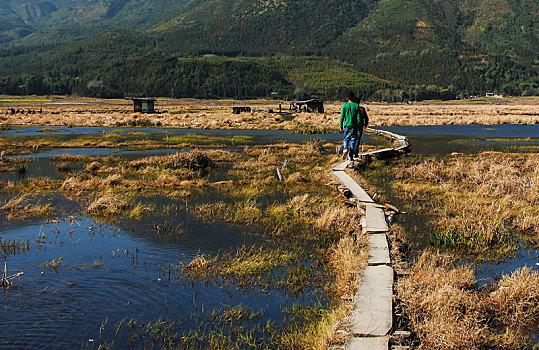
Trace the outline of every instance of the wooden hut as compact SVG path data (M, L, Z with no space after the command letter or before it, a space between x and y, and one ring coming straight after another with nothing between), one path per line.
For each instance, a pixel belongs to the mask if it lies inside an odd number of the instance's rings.
M133 101L134 105L134 112L151 113L155 113L154 106L154 104L156 100L156 98L147 98L129 97L131 98L126 98Z
M318 99L309 99L311 100L299 101L294 101L291 105L291 109L300 111L304 112L315 113L324 113L324 108L323 101L322 101Z
M245 112L249 113L253 111L251 109L250 107L246 107L234 106L233 109L233 114L239 114Z

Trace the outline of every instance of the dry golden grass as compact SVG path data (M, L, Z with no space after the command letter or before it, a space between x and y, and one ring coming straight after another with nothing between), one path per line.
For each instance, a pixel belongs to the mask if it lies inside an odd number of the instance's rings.
M535 154L509 154L493 152L489 152L476 155L451 157L442 160L428 159L415 164L399 167L395 186L400 194L409 201L422 205L433 217L430 223L438 230L434 238L441 244L453 248L463 248L471 252L487 252L492 246L507 247L515 240L515 232L524 233L532 237L539 237L539 156Z
M132 112L132 105L131 101L115 100L103 100L69 97L54 97L55 102L66 103L87 103L80 105L73 104L59 105L45 105L41 102L0 102L0 110L9 108L36 109L43 108L44 114L22 114L12 115L0 113L0 122L6 124L57 125L86 126L112 126L118 123L125 124L131 123L196 128L227 129L239 128L244 129L275 128L296 129L298 125L306 125L322 129L338 129L338 117L343 102L326 102L326 113L321 114L299 113L292 113L286 109L282 111L296 118L292 121L282 117L278 112L278 103L288 106L288 102L265 100L237 101L229 100L211 100L173 99L156 102L156 108L168 111L160 114L145 114ZM507 123L534 124L539 122L538 112L539 98L518 98L501 100L454 102L421 102L413 105L372 103L366 106L372 125L424 125L465 124L494 124ZM232 107L236 105L250 106L257 111L252 113L232 114ZM266 111L271 109L275 112Z
M155 189L161 189L160 194L175 195L175 192L166 191L172 188L184 188L192 190L203 186L207 183L201 170L213 164L212 160L203 152L194 151L163 156L148 157L128 162L118 159L104 158L109 165L104 167L103 162L93 161L87 164L82 171L65 179L59 188L68 193L81 196L93 193L104 193L112 191L119 193L155 193ZM81 161L77 157L75 161Z
M398 284L397 292L404 305L405 310L410 320L410 327L419 336L421 349L468 349L501 348L514 349L527 348L530 344L529 334L525 332L530 326L536 329L539 322L538 304L539 300L539 273L528 268L523 268L508 276L504 276L498 284L493 286L493 291L489 293L478 291L473 269L468 266L460 266L448 255L427 252L422 254L413 269L412 275Z
M32 203L35 201L29 193L26 193L12 197L7 203L0 207L0 210L4 211L7 215L8 220L22 219L26 219L30 217L41 216L46 217L50 217L54 211L50 203L40 204L40 202Z
M110 191L97 195L93 202L88 206L87 211L89 213L100 215L110 216L119 214L127 208L129 203L123 196L114 193Z
M511 328L532 328L539 329L539 272L533 270L528 267L524 267L509 275L504 275L498 283L495 290L490 293L486 301L489 310L501 324Z
M476 283L473 270L468 267L453 268L450 256L431 254L423 254L418 261L413 269L414 273L407 279L401 282L398 287L398 294L405 305L412 329L418 334L423 349L477 349L485 342L484 329L478 304L478 296L471 291Z

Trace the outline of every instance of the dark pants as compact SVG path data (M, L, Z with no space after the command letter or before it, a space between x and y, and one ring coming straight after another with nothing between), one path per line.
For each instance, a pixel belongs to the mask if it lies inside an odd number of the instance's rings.
M359 154L359 147L361 138L362 136L363 130L362 128L358 130L357 135L356 141L354 145L354 151L353 153L356 158Z

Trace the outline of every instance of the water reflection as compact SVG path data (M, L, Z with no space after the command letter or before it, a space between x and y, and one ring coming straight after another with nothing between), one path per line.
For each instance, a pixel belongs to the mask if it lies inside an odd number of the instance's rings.
M156 209L167 205L175 208L166 215L156 212L139 221L123 219L113 224L105 224L78 211L67 211L66 217L73 216L74 220L62 220L49 223L33 221L7 227L2 216L0 235L4 241L32 241L30 252L3 256L11 271L24 271L24 276L14 281L17 287L5 291L2 303L4 315L0 321L3 335L0 339L0 349L38 348L76 348L89 339L99 339L99 327L105 318L110 326L104 332L105 339L114 339L115 325L125 318L134 318L143 323L160 319L179 319L184 330L196 328L207 312L227 306L246 305L262 314L254 323L261 324L271 321L279 325L287 318L281 311L295 304L315 304L324 299L322 292L309 290L296 296L277 289L264 290L252 289L246 290L222 283L205 284L186 279L179 267L182 261L189 261L199 254L213 255L222 250L234 249L244 244L249 246L264 244L261 233L257 229L229 225L225 223L205 224L193 218L183 203L163 198L155 198ZM155 234L155 223L162 224L169 221L171 227L181 226L181 234ZM47 269L43 264L52 259L62 259L58 269ZM76 203L68 200L58 207L77 207ZM126 344L125 334L120 334L120 343Z

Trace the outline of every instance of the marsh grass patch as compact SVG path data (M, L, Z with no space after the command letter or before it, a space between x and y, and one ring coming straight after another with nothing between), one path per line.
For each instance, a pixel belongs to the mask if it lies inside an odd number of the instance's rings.
M496 152L487 152L476 155L465 155L449 156L441 159L410 157L404 161L394 164L395 169L391 171L396 180L391 185L398 196L410 203L410 208L430 215L429 225L433 228L431 235L432 244L464 254L475 254L479 258L492 259L501 256L507 256L515 251L519 235L537 236L539 232L539 213L535 204L539 199L539 164L537 154L507 154Z
M527 348L531 347L530 331L539 321L539 272L523 267L509 275L503 276L501 280L485 289L478 289L475 278L475 272L470 266L459 264L456 259L448 255L435 252L426 252L421 255L408 278L400 280L397 288L398 296L402 300L409 319L411 328L419 337L422 347L429 348L457 349L468 348Z
M21 220L36 217L49 217L53 215L54 209L51 203L41 203L41 198L37 198L27 193L13 196L7 203L0 207L0 209L6 213L9 220Z

